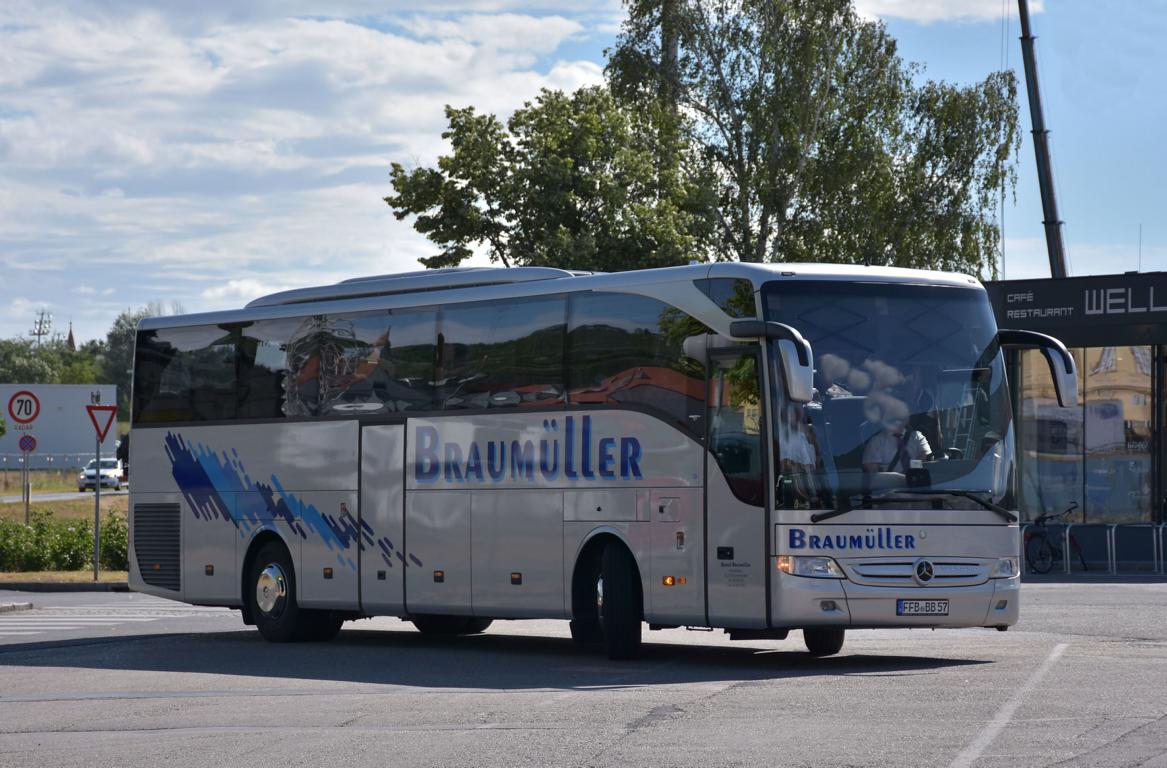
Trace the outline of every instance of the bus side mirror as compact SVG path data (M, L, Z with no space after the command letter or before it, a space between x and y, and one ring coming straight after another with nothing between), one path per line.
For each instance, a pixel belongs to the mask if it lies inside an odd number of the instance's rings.
M781 358L781 365L787 396L790 401L797 403L807 403L813 401L813 357L810 344L795 328L778 322L755 320L738 320L731 323L730 332L734 337L745 338L764 338L777 341L775 345Z
M1054 337L1032 331L1003 329L998 331L998 339L1002 349L1040 349L1049 366L1060 407L1074 407L1078 405L1078 380L1074 358L1060 341Z

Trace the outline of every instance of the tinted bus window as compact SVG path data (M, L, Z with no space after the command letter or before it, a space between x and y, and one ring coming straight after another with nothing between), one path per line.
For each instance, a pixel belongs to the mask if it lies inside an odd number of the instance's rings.
M314 316L301 321L288 346L289 368L289 415L340 415L424 409L433 407L432 384L436 312L430 311L404 311L396 314L381 311L344 315Z
M690 336L708 332L704 325L680 311L654 299L632 295L587 293L572 296L570 304L568 338L568 376L569 402L574 405L634 405L653 411L701 439L704 432L705 391L703 362L686 356L683 349L684 340Z
M134 422L141 423L199 421L233 419L236 415L235 362L237 331L216 326L190 327L139 332L134 385Z
M320 399L318 415L368 413L383 411L384 407L375 388L387 349L389 332L389 317L386 311L370 313L343 315L330 315L316 337Z
M755 318L757 314L755 295L752 284L748 280L732 278L714 278L694 281L698 288L713 301L728 315L735 318Z
M566 301L563 297L552 297L466 304L444 308L441 313L439 342L440 346L439 367L435 378L438 407L449 409L539 406L562 403L564 396L564 345Z
M395 310L390 314L386 342L374 380L374 391L389 411L425 410L437 407L434 393L437 310Z
M238 419L260 418L269 419L287 416L286 394L290 388L302 385L291 376L288 364L288 343L303 321L300 317L259 321L242 326L238 347L239 358L237 372Z

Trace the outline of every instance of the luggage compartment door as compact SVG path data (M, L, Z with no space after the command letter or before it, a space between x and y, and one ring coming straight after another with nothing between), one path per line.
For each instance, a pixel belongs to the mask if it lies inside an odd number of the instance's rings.
M367 614L404 615L404 574L408 560L404 547L404 449L405 429L403 425L364 426L361 433L360 562L361 608Z

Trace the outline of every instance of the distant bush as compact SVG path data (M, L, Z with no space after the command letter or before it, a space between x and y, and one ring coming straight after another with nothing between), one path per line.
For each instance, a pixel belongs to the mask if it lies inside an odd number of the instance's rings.
M80 519L56 520L49 511L33 509L29 525L16 521L0 520L0 571L81 570L92 566L93 534L92 521ZM102 568L124 571L127 567L127 526L125 516L112 511L103 519L101 549Z
M128 527L126 517L119 512L113 511L102 522L100 547L101 567L108 570L128 570Z

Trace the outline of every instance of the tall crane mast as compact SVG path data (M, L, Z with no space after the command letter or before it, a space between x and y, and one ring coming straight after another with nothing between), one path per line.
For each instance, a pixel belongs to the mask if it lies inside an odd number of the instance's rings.
M1033 38L1030 26L1028 0L1018 0L1021 29L1021 41L1032 127L1033 142L1035 151L1047 248L1052 278L1063 278L1067 276L1065 249L1062 234L1062 222L1059 218L1053 180L1047 129L1045 125L1039 89Z

